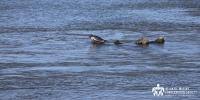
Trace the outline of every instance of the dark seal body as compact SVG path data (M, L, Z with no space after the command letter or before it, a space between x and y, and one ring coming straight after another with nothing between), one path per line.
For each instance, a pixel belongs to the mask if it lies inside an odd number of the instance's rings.
M117 45L124 44L118 40L116 40L115 39L114 44Z
M102 38L95 35L90 35L89 38L90 38L92 43L95 44L103 44L107 41L103 39Z

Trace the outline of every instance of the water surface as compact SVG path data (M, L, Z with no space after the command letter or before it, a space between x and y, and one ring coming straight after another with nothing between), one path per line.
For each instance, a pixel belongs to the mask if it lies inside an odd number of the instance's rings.
M196 0L107 0L24 0L1 0L0 3L0 91L0 100L55 100L80 99L84 100L91 99L118 100L125 99L129 100L138 99L195 99L199 100L199 95L189 96L180 96L154 97L151 91L152 87L155 87L158 83L165 87L192 87L199 91L200 83L200 33L200 2ZM150 40L154 40L157 36L165 36L167 42L163 45L150 45L147 47L141 47L134 44L134 40L146 35ZM126 43L122 45L117 46L110 43L100 46L92 45L88 37L89 34L95 34L112 42L117 39Z

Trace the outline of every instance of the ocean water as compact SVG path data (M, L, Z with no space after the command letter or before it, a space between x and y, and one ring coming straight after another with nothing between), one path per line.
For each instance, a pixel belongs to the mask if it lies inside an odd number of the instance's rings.
M123 100L121 99L130 100L138 99L142 100L157 99L170 99L184 100L193 99L200 100L200 7L200 0L0 0L0 100ZM163 87L190 87L199 93L193 95L179 96L153 96L152 88L159 84ZM137 46L134 41L143 36L147 36L151 41L160 36L164 36L166 40L165 44L161 45L150 45L146 47ZM89 34L95 34L111 42L103 45L92 45L88 37ZM119 40L125 43L118 46L111 43L115 40Z

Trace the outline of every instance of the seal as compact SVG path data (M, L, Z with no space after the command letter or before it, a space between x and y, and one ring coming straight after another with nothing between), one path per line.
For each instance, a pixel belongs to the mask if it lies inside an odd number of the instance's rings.
M124 44L118 40L116 40L115 39L114 44L117 45Z
M92 43L95 44L103 44L107 41L98 36L94 35L90 34L92 35L89 35L89 39L90 38Z
M149 42L148 38L143 37L137 40L136 41L135 43L138 45L148 45L149 43Z
M155 43L163 44L165 41L164 37L162 36L158 37L155 41Z

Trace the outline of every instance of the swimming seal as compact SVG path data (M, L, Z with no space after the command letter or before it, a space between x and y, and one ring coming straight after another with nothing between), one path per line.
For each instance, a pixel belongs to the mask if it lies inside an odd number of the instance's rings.
M94 35L90 34L92 35L89 35L89 39L90 38L92 43L95 44L103 44L107 41L98 36Z
M147 38L143 37L141 38L135 41L137 42L134 42L138 45L148 45L149 44L149 40Z
M124 44L118 40L117 40L113 42L115 43L113 44L117 45Z
M159 37L155 40L155 43L163 44L165 41L164 37L161 36Z

